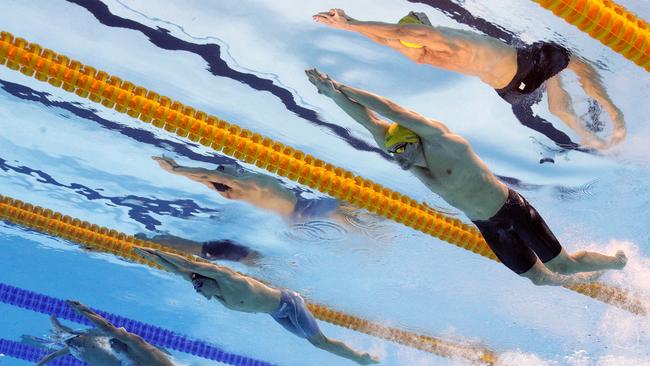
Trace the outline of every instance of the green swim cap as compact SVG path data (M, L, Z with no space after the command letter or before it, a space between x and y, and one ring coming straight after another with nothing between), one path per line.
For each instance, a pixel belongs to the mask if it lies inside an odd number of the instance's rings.
M385 147L390 148L400 143L416 143L420 141L419 136L412 131L396 123L395 123L390 126L385 135Z
M411 13L409 13L409 14L400 19L398 22L399 25L408 24L416 24L422 25L426 24L424 23L419 19ZM400 40L400 43L405 46L411 48L421 48L424 46L417 44L407 42Z

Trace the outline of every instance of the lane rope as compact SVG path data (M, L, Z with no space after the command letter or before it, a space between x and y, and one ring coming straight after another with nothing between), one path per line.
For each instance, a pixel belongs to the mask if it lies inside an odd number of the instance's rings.
M33 346L10 340L0 338L0 356L4 355L13 358L35 363L44 357L49 351L42 349ZM86 363L78 360L70 355L67 355L56 359L48 364L48 366L90 366Z
M117 327L123 327L130 332L137 334L153 345L186 353L207 359L238 366L272 366L272 364L247 357L227 352L216 346L200 340L193 339L187 336L159 327L110 313L100 310L92 309ZM93 326L91 322L77 313L63 300L5 284L0 283L0 302L27 310L55 316L59 319L63 319L86 325Z
M358 207L403 224L457 246L496 261L496 257L476 228L457 219L446 216L411 198L364 178L285 145L227 122L144 88L47 49L3 31L0 35L0 62L9 68L105 106L200 144L310 187ZM566 286L566 288L636 314L646 314L640 301L623 290L600 283L591 284Z
M0 220L5 220L52 236L59 237L102 252L113 254L134 262L143 264L160 269L158 265L137 255L132 249L136 247L144 247L158 249L162 249L182 255L188 258L199 259L162 246L157 243L146 241L103 227L27 203L0 195ZM486 348L443 340L428 336L390 327L335 310L321 304L307 303L307 305L317 319L399 344L425 351L439 356L448 358L461 357L473 362L480 362L488 364L493 364L496 358L495 353Z
M650 72L650 27L648 23L620 5L608 0L532 0L541 6L573 25L608 47L646 70Z

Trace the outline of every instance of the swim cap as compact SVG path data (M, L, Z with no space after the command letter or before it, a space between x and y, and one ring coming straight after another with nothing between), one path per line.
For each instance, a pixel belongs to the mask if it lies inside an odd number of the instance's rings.
M403 24L417 24L421 25L425 24L413 14L409 12L409 14L405 16L398 21L398 24L402 25ZM405 46L411 48L422 48L423 46L421 45L408 42L400 40L400 43Z
M396 123L395 123L390 126L385 135L385 147L389 148L399 143L415 143L419 142L419 137L412 131Z

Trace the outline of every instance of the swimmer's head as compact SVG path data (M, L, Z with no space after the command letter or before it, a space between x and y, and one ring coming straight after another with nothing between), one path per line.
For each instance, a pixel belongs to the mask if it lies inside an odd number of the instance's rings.
M422 149L420 139L413 131L395 123L388 128L385 137L385 146L390 154L393 156L402 169L407 170L409 169L423 158Z
M420 13L411 12L399 20L398 23L399 25L410 24L425 25L429 25L428 20L424 14ZM405 46L410 48L414 48L416 49L424 47L418 44L408 42L400 40L400 43ZM427 19L426 20L421 19Z
M193 286L196 292L200 294L209 300L214 296L220 296L220 291L219 287L217 283L214 279L209 278L196 273L192 273L191 277Z

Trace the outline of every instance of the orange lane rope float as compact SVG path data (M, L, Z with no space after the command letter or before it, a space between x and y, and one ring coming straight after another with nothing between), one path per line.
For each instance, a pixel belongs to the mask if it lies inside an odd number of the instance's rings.
M403 224L457 246L496 261L496 257L476 228L457 219L448 217L411 198L306 154L283 144L224 121L164 96L73 60L3 31L0 35L0 63L11 69L63 89L130 116L238 159L328 194L342 201L346 201L357 207ZM567 286L571 290L637 314L646 314L641 303L622 290L599 283L592 283L587 285Z
M610 48L646 70L650 72L650 25L625 8L609 0L532 0L577 27Z
M142 247L160 249L182 255L190 259L189 256L156 243L139 239L119 232L84 221L47 209L4 196L0 194L0 219L74 242L91 249L119 256L125 259L160 269L158 265L139 256L133 251L133 247ZM496 357L495 353L483 347L442 340L436 338L386 326L332 309L322 304L307 303L309 308L317 319L400 344L411 347L443 357L463 358L476 363L494 364Z

